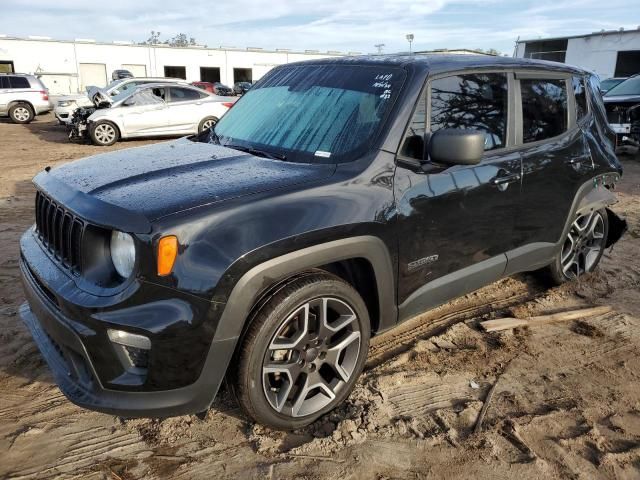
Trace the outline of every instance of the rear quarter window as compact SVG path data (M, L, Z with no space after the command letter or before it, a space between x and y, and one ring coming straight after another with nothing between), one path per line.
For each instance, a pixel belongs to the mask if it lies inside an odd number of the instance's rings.
M8 77L10 86L10 88L22 89L25 88L31 88L31 87L27 78L23 77Z
M572 77L572 83L576 106L576 119L579 121L585 117L588 113L588 106L586 92L585 82L583 77Z

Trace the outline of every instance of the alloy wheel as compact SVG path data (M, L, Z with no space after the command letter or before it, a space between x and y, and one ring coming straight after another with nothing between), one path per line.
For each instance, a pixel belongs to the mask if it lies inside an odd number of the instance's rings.
M21 122L25 122L29 120L31 116L31 115L30 111L25 107L19 106L18 107L14 109L14 115L15 119Z
M598 210L584 215L580 215L572 224L562 249L561 256L562 273L569 279L574 279L587 272L591 271L595 266L605 245L605 224L602 215Z
M103 144L107 144L113 141L116 137L116 133L115 129L112 125L103 123L96 126L94 132L95 137L99 142Z
M202 129L203 131L208 129L215 125L216 123L217 122L213 119L208 119L203 122Z
M286 318L270 341L263 363L262 376L264 394L272 408L279 413L292 417L301 417L316 413L333 401L352 376L358 363L361 335L358 318L353 309L345 302L334 297L321 297L308 302L299 307Z

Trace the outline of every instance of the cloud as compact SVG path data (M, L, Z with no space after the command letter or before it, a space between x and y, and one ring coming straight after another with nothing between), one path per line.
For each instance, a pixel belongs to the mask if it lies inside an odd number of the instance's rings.
M171 0L110 0L107 6L99 2L80 2L76 0L2 0L3 20L0 33L18 35L46 35L63 39L86 37L102 40L146 40L151 30L160 31L166 38L182 32L194 37L200 42L212 46L228 45L302 49L374 51L374 44L385 43L387 52L407 50L406 33L414 33L416 49L451 48L494 48L511 54L516 39L581 33L621 27L636 28L627 22L629 3L622 0L608 0L605 9L601 0L484 0L375 0L371 1L337 0L297 0L293 1L257 0L182 3Z

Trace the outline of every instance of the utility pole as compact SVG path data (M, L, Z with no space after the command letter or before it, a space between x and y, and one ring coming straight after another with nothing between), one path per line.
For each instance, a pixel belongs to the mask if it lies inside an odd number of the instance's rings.
M406 38L409 43L409 53L412 54L412 43L414 39L414 34L408 34L407 33Z
M383 43L379 43L381 44L375 44L374 46L377 50L378 55L383 53L383 47L385 47L385 44Z

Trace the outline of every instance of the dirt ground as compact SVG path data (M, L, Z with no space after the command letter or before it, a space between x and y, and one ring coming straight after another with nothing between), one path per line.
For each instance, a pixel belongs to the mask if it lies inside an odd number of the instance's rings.
M248 478L394 479L431 478L640 478L640 157L624 157L625 175L618 188L620 202L613 208L629 220L630 231L604 258L598 272L581 278L576 284L548 290L532 275L523 275L501 281L419 317L373 340L365 373L346 403L308 428L292 433L273 432L247 421L225 390L204 419L189 415L165 420L126 420L81 409L68 402L55 385L17 312L24 299L19 280L18 239L33 221L33 188L29 179L43 168L105 150L97 147L71 144L49 115L25 127L0 120L0 241L4 254L0 259L0 478L71 478L94 479L173 478L177 479ZM504 333L483 334L477 323L483 319L538 314L591 305L612 305L613 314ZM493 392L481 433L472 433L479 412L491 388ZM110 149L135 147L149 142L133 141L118 144Z

